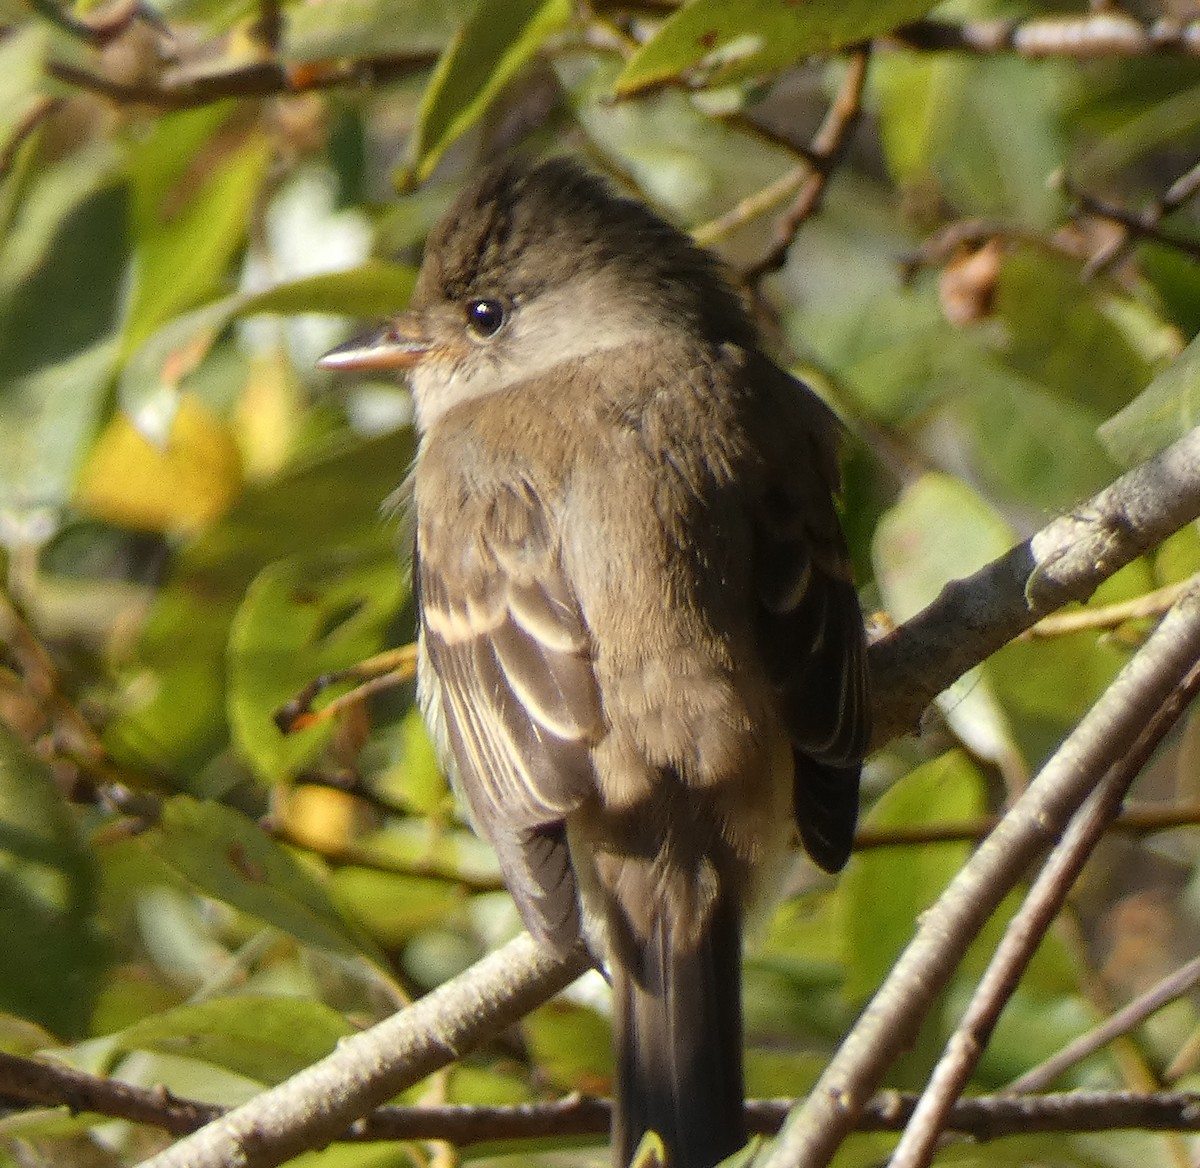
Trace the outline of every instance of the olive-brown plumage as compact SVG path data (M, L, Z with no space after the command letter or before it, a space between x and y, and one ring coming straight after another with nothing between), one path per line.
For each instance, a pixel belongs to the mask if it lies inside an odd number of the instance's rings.
M376 333L333 352L326 365L407 369L421 438L413 475L423 708L478 830L493 843L524 922L546 944L564 950L583 936L613 983L618 1070L613 1163L624 1168L645 1130L659 1131L679 1168L708 1168L742 1144L740 949L744 914L770 894L794 819L815 862L835 871L849 856L868 721L862 624L835 509L837 425L824 404L762 354L750 323L712 258L663 221L571 163L558 159L536 167L496 166L467 188L431 236L411 309Z

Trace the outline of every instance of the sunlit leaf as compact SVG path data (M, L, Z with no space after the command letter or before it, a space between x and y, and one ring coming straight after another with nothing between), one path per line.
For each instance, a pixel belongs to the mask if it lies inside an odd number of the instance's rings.
M222 298L170 320L150 335L128 358L121 375L120 395L123 406L146 435L154 439L154 413L163 409L162 403L177 403L181 381L196 369L222 331L235 319L260 313L329 313L354 317L383 317L395 312L406 304L416 277L411 267L376 260L345 271L318 275L280 284L259 293L246 293Z
M160 826L149 842L158 855L200 892L224 902L308 944L348 955L360 955L381 961L370 941L340 915L323 887L313 875L247 817L216 802L202 802L180 794L164 803Z
M875 989L913 934L917 917L935 900L967 858L969 844L941 843L888 849L873 849L855 856L843 878L848 905L844 916L850 955L845 992L852 1001L859 1001ZM935 825L939 822L959 822L983 813L983 781L965 754L953 751L909 773L882 797L865 821L874 830Z
M621 96L696 69L713 85L790 66L808 55L827 53L865 40L917 19L934 6L927 0L807 0L800 4L781 4L773 0L692 0L668 19L654 37L641 48L626 65L615 86Z
M209 1062L265 1084L275 1084L330 1053L338 1041L354 1031L342 1015L319 1002L291 997L247 995L184 1005L142 1019L116 1037L121 1050L149 1050Z
M1115 459L1127 466L1146 459L1187 432L1200 422L1200 338L1193 340L1179 357L1156 377L1136 399L1100 427L1099 434L1102 442Z
M423 98L418 122L411 144L411 155L418 179L428 177L448 147L481 117L495 98L539 49L547 37L566 23L572 10L569 0L478 0L475 10L450 43L433 74Z
M218 108L166 116L135 156L134 242L137 254L136 285L127 319L125 343L127 353L135 352L158 327L210 296L222 283L229 261L246 236L253 207L259 199L272 152L270 142L260 133L252 132L226 140L221 134L228 132ZM210 154L203 170L194 170Z
M364 560L351 555L319 551L299 558L277 561L263 570L249 587L233 621L229 645L229 716L235 744L264 780L279 781L292 777L298 767L311 758L334 729L331 722L284 736L274 723L273 714L315 677L354 665L380 648L383 634L405 593L400 567L391 554Z
M168 426L165 444L159 448L143 435L124 414L116 413L96 444L80 478L77 502L84 511L123 527L166 532L191 531L213 522L226 511L242 486L241 460L230 428L212 415L194 396L181 397Z

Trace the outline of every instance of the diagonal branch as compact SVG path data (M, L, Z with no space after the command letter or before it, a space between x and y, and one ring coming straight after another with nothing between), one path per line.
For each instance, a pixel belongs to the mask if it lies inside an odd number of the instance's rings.
M1122 671L921 920L917 932L804 1103L791 1115L765 1164L765 1168L815 1168L826 1163L854 1125L856 1116L894 1058L904 1049L958 965L968 946L1035 857L1058 837L1100 776L1132 749L1146 725L1200 658L1200 587L1182 599Z
M1155 710L1131 749L1114 761L1085 802L1050 855L1015 916L1011 920L967 1008L930 1077L911 1120L891 1157L890 1168L928 1168L954 1103L963 1092L993 1032L999 1017L1086 863L1119 810L1125 795L1160 743L1200 690L1200 665L1194 665L1161 706Z

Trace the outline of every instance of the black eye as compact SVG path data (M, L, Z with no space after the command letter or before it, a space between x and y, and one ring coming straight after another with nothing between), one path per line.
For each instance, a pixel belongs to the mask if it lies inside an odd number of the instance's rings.
M467 305L468 328L480 339L492 338L501 328L507 319L506 306L501 300L490 298L471 300Z

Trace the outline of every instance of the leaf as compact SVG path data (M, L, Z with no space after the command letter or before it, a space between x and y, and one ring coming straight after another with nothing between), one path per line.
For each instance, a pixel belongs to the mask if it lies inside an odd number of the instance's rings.
M155 447L124 414L115 414L99 438L81 474L76 501L84 512L126 528L173 533L191 531L212 523L226 511L242 487L241 458L230 428L218 419L193 395L185 395L173 412L163 447Z
M429 177L448 147L476 123L507 85L539 49L549 35L565 25L571 14L570 0L479 0L472 14L447 46L427 86L411 142L412 164L419 182Z
M123 407L138 427L150 440L161 439L170 423L172 406L177 405L180 382L196 369L222 331L235 319L261 313L328 313L350 316L379 317L393 314L406 304L416 278L412 267L372 260L365 264L341 272L327 273L282 283L260 293L231 295L176 317L157 329L129 356L121 375L119 394Z
M232 145L217 135L224 128L217 114L228 115L224 108L164 116L136 157L132 172L135 194L133 219L137 280L126 320L125 351L133 354L158 327L207 298L224 280L230 261L245 236L254 204L258 201L274 149L266 136L254 131ZM193 172L203 161L204 171Z
M44 523L45 508L61 509L70 497L80 462L90 442L109 387L117 355L117 345L111 340L81 351L76 356L9 380L0 391L0 511L12 521L36 520Z
M522 1021L521 1031L539 1069L554 1085L566 1090L578 1090L586 1094L608 1093L614 1071L610 1023L594 1010L562 999L557 999L534 1011Z
M117 1035L117 1048L124 1051L146 1050L204 1061L265 1084L274 1085L330 1053L340 1039L354 1032L342 1015L320 1002L292 997L247 995L179 1006L142 1019Z
M321 3L297 3L288 5L283 48L283 57L292 63L341 58L365 58L395 54L414 56L424 53L435 54L441 51L471 10L470 0L361 0L325 0Z
M344 865L330 875L330 889L337 902L385 946L394 947L405 943L421 932L447 923L447 918L464 907L466 899L460 887L448 881L426 877L403 875Z
M845 993L851 1001L858 1002L875 990L913 934L917 917L932 904L967 858L971 847L965 843L939 843L895 849L874 849L855 855L842 881L847 902L845 922L849 952ZM884 794L865 821L872 828L928 826L976 817L984 810L984 791L981 777L964 753L954 750L914 770Z
M1156 376L1137 398L1098 428L1100 440L1113 457L1123 465L1128 466L1147 459L1192 429L1200 420L1200 337L1196 337L1177 359Z
M951 203L955 214L1006 214L1023 222L1051 225L1060 211L1061 198L1046 181L1061 164L1065 148L1058 118L1061 105L1062 73L1053 62L996 57L986 59L948 54L878 54L872 62L872 88L877 95L881 135L889 170L895 178L916 186L932 186L937 195Z
M334 728L332 721L284 736L273 722L274 713L315 677L354 665L380 648L383 634L404 596L401 568L393 555L365 559L333 550L274 562L262 571L248 589L233 621L229 642L229 717L234 743L265 782L286 781L325 744Z
M4 921L5 943L0 949L0 1007L47 1028L63 1039L84 1033L99 987L99 977L109 955L95 923L97 876L92 855L81 839L77 827L54 788L52 774L4 726L0 724L0 920Z
M165 801L158 831L147 837L154 852L198 891L221 901L307 944L351 956L365 956L384 970L387 966L369 939L342 918L324 888L294 857L245 816L216 802L203 802L180 794Z
M876 575L892 618L898 622L908 619L933 600L948 581L967 576L1008 550L1015 540L1011 527L977 494L960 481L939 473L927 473L910 485L878 525L873 553Z
M793 64L807 56L827 53L871 38L925 15L934 5L928 0L792 0L791 4L772 0L693 0L667 19L655 36L635 53L616 81L616 91L621 97L676 77L689 70L698 69L707 84L717 85L778 70Z

